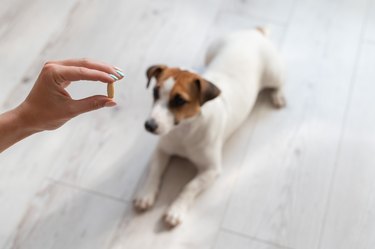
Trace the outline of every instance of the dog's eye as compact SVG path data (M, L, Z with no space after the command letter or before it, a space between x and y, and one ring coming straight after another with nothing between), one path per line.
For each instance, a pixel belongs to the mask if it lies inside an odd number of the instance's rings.
M160 99L159 98L159 88L157 87L156 86L153 90L153 94L154 100Z
M180 107L186 104L188 102L179 95L176 95L172 100L170 103L171 107Z

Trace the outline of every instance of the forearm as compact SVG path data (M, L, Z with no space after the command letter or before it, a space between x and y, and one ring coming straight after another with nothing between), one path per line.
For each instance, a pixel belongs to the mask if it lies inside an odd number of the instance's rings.
M35 133L35 131L28 126L23 117L19 107L0 115L0 153L19 141Z

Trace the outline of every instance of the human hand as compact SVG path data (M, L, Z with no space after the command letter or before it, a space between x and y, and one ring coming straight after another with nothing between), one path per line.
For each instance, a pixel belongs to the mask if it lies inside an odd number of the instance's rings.
M99 81L106 83L112 83L124 76L121 70L105 63L101 63L86 59L72 59L61 61L52 61L45 64L31 91L25 100L16 110L20 116L24 126L33 132L37 132L45 130L52 130L57 129L72 118L80 114L105 107L109 107L117 105L114 101L106 96L100 95L93 96L83 99L77 100L73 100L69 94L65 89L71 82L82 80Z

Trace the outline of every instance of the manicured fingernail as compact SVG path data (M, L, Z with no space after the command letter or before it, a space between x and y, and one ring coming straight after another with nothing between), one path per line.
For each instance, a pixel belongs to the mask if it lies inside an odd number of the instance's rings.
M112 101L107 101L109 102L106 102L104 106L107 107L111 107L116 106L116 103Z
M114 66L115 69L123 72L124 70L121 69L121 68Z
M118 80L120 79L116 76L112 74L109 74L110 77L117 81Z
M124 77L125 76L123 72L119 70L116 70L117 73L122 77Z

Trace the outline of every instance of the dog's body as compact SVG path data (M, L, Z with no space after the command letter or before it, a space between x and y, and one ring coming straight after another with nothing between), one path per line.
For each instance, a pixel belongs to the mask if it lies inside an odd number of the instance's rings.
M146 182L135 201L135 206L140 209L147 209L153 205L160 185L160 180L171 155L177 155L189 159L198 169L198 174L191 182L186 185L179 196L166 212L165 221L172 226L179 224L187 210L199 193L210 185L221 172L222 148L228 137L245 121L252 109L258 94L263 88L272 88L271 99L275 106L281 107L286 104L282 93L283 77L283 65L275 48L265 36L265 29L239 31L214 43L209 49L206 60L207 68L202 76L208 83L213 82L215 86L221 90L221 94L209 99L207 104L201 104L200 112L193 116L186 118L172 129L162 136L152 159L150 170ZM171 76L165 80L175 87L176 82L183 81L184 77L174 76L174 82ZM152 114L156 119L159 112L153 110ZM163 89L169 84L164 84Z

